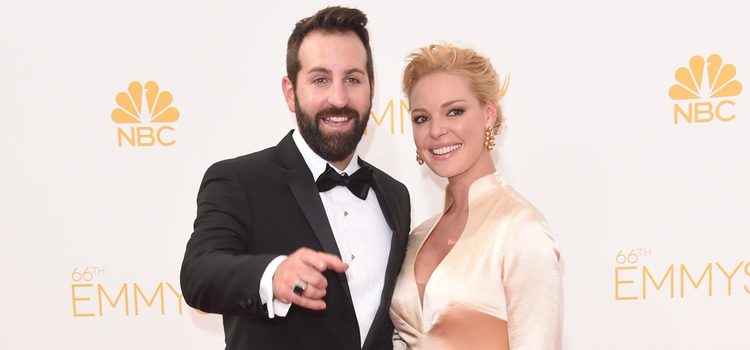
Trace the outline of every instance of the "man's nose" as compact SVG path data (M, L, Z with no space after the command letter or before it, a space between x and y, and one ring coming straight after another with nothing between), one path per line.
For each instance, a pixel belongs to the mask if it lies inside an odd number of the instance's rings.
M332 84L332 85L329 91L328 100L329 104L333 106L338 108L342 108L348 105L349 101L346 89L342 81Z

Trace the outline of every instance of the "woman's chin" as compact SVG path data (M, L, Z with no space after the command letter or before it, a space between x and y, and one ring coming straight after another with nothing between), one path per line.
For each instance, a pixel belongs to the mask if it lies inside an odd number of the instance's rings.
M458 172L454 169L452 169L452 167L445 166L445 164L431 164L429 163L427 164L431 171L436 175L443 178L449 178L457 174Z

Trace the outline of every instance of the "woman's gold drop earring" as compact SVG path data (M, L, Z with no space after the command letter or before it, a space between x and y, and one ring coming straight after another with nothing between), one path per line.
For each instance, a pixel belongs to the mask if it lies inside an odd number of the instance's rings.
M485 139L484 144L487 149L491 151L495 146L495 139L496 133L495 135L494 127L488 127L486 130L485 135Z

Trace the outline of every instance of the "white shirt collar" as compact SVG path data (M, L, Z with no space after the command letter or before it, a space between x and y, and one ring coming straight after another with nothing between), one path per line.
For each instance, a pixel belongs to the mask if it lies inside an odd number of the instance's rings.
M292 135L294 142L315 179L316 179L326 170L326 165L331 163L321 157L311 149L296 128ZM360 168L358 161L358 155L353 156L349 163L345 168L343 172L351 175ZM331 165L337 172L342 173L341 171L331 164Z

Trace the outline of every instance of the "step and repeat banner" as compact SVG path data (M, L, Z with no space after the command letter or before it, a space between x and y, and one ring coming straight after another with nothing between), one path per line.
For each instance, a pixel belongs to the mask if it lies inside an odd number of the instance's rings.
M746 1L465 1L348 1L341 4L360 8L369 15L377 85L368 129L359 150L364 158L404 182L411 191L414 226L441 209L443 180L415 162L408 107L399 87L405 56L414 49L437 41L475 48L490 57L501 76L509 76L509 89L501 105L508 120L494 153L499 172L545 214L562 249L565 262L564 349L749 349L747 328L750 311L750 111L750 4ZM195 214L195 197L204 171L213 162L274 146L295 123L281 92L286 42L295 22L332 3L320 1L33 1L4 3L0 12L0 105L2 109L2 224L3 307L1 348L6 349L220 349L224 347L221 317L193 310L183 301L179 280L180 265Z

